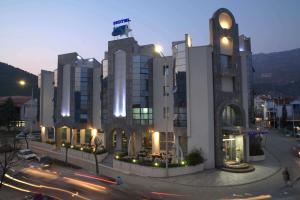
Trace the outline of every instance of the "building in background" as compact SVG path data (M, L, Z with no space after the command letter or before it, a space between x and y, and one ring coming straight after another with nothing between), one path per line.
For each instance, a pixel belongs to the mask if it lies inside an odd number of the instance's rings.
M88 59L84 59L76 53L58 55L58 68L54 72L42 71L39 77L40 97L40 122L43 141L50 140L55 140L58 147L63 143L69 143L73 145L80 144L89 144L93 136L99 135L103 140L103 146L104 144L104 140L100 132L101 130L101 103L100 99L101 91L101 64L93 58Z

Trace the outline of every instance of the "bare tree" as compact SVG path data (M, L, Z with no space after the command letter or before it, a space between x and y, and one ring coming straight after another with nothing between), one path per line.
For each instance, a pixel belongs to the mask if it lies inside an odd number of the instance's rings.
M72 145L68 142L63 143L62 145L65 149L65 163L68 163L68 151L71 146Z
M0 144L0 166L1 174L0 189L2 186L2 184L5 178L6 173L8 172L10 168L16 165L18 160L16 157L17 156L17 152L20 148L19 143L17 143L14 136L5 134L6 133L1 133Z
M100 149L100 148L102 145L102 141L97 135L94 139L94 147L95 145L93 152L95 159L96 170L96 174L99 174L99 172L98 159L97 154Z

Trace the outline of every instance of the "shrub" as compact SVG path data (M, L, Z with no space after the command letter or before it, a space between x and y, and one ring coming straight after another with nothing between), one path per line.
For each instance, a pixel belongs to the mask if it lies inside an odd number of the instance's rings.
M186 159L187 165L192 166L199 164L204 162L204 158L202 156L201 150L196 149L192 150L187 156Z
M46 143L49 144L53 145L57 143L55 141L47 140Z
M262 137L260 136L252 136L250 137L249 146L250 147L249 150L250 156L255 156L264 155L264 152L262 148Z

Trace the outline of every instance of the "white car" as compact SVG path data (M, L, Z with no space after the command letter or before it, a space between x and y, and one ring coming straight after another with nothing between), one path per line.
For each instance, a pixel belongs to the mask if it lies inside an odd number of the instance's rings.
M18 155L19 158L22 158L27 160L30 159L37 158L37 155L34 153L29 149L22 149L24 150L20 150L17 155Z
M17 137L15 138L20 139L25 139L25 134L22 132L21 132L15 136ZM27 139L33 139L34 137L30 134L28 134L27 137Z

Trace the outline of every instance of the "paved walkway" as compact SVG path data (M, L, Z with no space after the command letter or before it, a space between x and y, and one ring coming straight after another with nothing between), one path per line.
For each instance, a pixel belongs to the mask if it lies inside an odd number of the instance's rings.
M265 179L277 173L280 169L280 164L268 151L264 151L266 152L266 160L258 162L252 162L251 164L255 166L255 171L246 173L235 173L227 172L215 169L211 170L207 170L199 173L181 176L166 178L158 178L162 181L171 182L176 184L180 184L189 186L206 187L228 186L241 185L251 183Z

